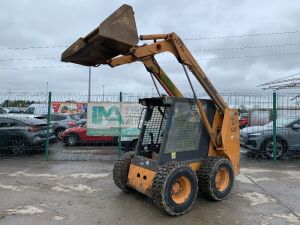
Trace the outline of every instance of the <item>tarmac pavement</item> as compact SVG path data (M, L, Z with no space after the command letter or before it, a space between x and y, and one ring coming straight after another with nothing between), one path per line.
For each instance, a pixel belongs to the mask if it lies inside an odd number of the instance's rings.
M8 159L0 160L0 225L36 225L55 224L72 225L127 224L133 225L154 224L220 224L228 225L237 224L247 225L252 224L266 225L271 224L279 225L290 224L300 224L300 160L271 162L270 160L249 158L243 152L241 160L241 173L236 179L234 188L229 198L221 202L214 202L206 200L200 194L190 212L180 217L171 217L158 210L152 203L150 199L138 193L128 194L124 193L115 186L112 177L113 163L109 161L101 162L67 161L44 161L42 157L38 156L27 158Z

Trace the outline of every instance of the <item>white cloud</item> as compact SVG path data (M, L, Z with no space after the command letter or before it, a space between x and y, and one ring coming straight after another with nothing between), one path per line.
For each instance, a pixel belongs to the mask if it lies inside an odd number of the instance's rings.
M300 7L297 1L291 1L287 4L279 0L271 2L255 1L180 1L175 3L171 1L126 1L134 8L139 34L176 32L183 38L221 36L235 34L264 33L299 30L298 12ZM2 31L0 38L0 48L40 46L69 45L82 36L88 33L123 3L123 1L108 2L103 0L57 1L19 1L14 0L2 2L0 12L0 26ZM259 90L255 87L261 83L287 75L299 72L299 54L294 55L224 60L199 61L205 72L221 92L236 91L248 91ZM87 91L88 73L88 68L68 67L62 68L0 70L0 89L29 90L45 90L46 82L49 82L50 91ZM93 92L98 93L102 91L102 85L105 85L105 92L151 92L153 85L149 76L142 64L135 63L130 65L117 68L103 67L93 69L92 86ZM298 42L300 34L293 34L239 38L186 41L187 46L192 50L281 44ZM54 57L58 60L7 61L0 61L0 67L69 66L73 64L60 63L59 58L64 48L50 48L46 49L12 50L0 51L0 59L21 58ZM222 51L202 52L195 53L195 58L225 57L300 52L300 45L291 46ZM185 82L185 77L180 67L169 64L160 64L169 72L175 83ZM188 85L182 85L183 92L189 91Z

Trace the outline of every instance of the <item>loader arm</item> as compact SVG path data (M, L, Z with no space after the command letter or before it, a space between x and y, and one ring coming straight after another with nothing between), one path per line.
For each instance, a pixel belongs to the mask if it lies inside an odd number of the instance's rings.
M180 97L183 95L180 92L157 63L153 56L165 52L171 52L180 63L186 65L196 78L207 93L216 104L221 115L223 115L228 106L209 80L195 59L181 40L174 32L169 34L145 35L140 36L140 40L154 40L154 42L148 45L133 47L130 50L130 55L116 57L108 61L108 64L113 67L133 62L140 61L144 64L147 70L152 73L169 95ZM217 130L212 128L210 125L200 100L198 100L197 104L202 118L210 136L214 148L221 149L221 145L220 141L217 141ZM158 42L157 39L164 39Z
M169 34L145 35L141 35L140 38L142 40L156 40L151 44L142 46L134 47L130 50L131 55L127 56L120 56L112 59L108 61L108 64L113 67L137 61L143 62L148 71L153 73L157 75L156 78L160 77L159 69L167 76L159 66L158 64L154 64L150 62L154 55L159 54L165 52L169 52L173 54L177 59L181 63L187 66L194 75L201 85L218 107L220 112L223 114L227 105L223 99L214 87L197 62L188 49L181 40L174 32ZM170 82L170 78L168 81L164 82L164 86L168 86L168 82ZM175 93L177 91L173 92L173 96L182 96ZM166 91L168 94L173 87ZM155 41L162 38L162 41ZM171 85L173 86L173 82Z

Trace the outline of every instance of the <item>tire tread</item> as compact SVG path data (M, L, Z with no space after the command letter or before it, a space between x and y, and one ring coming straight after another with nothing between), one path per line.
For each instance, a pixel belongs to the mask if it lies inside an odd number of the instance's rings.
M130 189L127 185L129 168L132 159L134 155L134 152L126 152L125 154L121 155L119 159L117 159L114 165L113 172L113 178L115 185L125 192L129 192L130 190Z

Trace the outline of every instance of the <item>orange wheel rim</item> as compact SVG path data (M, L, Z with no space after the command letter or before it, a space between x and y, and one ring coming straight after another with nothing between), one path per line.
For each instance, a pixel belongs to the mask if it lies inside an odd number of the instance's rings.
M177 178L173 184L172 187L172 197L173 201L177 204L181 204L184 203L189 196L191 192L191 183L187 177L183 176Z
M224 168L220 168L216 174L215 180L215 184L216 188L220 191L225 191L229 184L230 178L230 177L228 169Z

